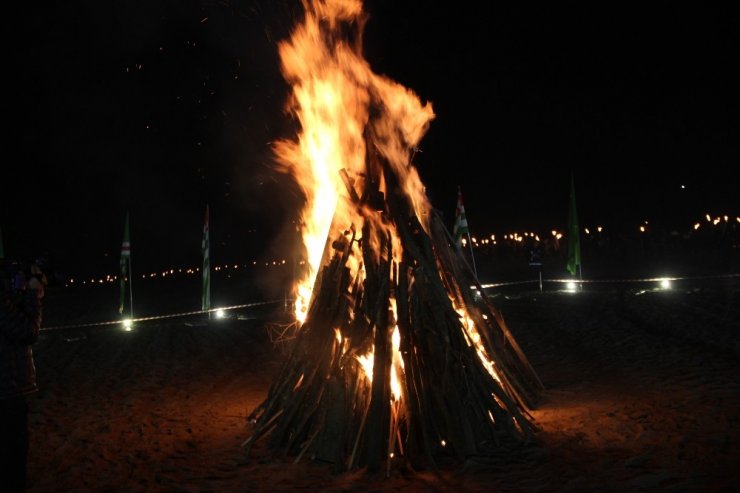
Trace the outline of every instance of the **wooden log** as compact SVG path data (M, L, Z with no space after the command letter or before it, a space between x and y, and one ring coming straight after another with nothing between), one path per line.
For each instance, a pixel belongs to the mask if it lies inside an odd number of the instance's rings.
M382 245L386 250L389 256L380 262L378 269L379 276L378 283L378 291L374 305L375 313L374 363L370 407L368 417L368 427L375 432L369 435L367 443L367 465L369 471L377 471L380 464L388 437L387 422L389 411L390 364L391 358L390 337L388 323L390 270L392 253L390 238L389 236Z

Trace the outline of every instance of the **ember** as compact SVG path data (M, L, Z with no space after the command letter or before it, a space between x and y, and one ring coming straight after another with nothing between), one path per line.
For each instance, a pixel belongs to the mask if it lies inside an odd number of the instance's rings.
M534 405L542 385L496 309L484 298L474 296L470 287L479 284L431 206L412 160L413 152L435 115L430 104L422 104L413 92L373 72L361 54L361 36L365 18L359 0L316 0L305 3L305 20L280 47L283 73L294 89L289 108L302 125L298 140L280 142L274 150L285 171L293 174L306 195L302 232L310 269L296 291L296 317L302 327L265 400L249 417L255 424L253 435L244 443L248 453L257 440L267 436L269 447L279 456L293 456L296 462L305 456L333 462L338 471L362 467L377 471L384 462L388 475L394 462L404 460L413 467L434 466L442 454L460 459L487 453L504 445L529 440L535 428L526 411Z

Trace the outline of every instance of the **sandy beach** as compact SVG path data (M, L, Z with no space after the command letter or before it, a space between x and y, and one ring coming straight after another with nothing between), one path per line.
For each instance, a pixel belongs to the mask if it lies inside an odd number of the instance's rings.
M740 477L736 468L740 454L740 335L740 284L736 279L675 282L670 291L639 285L586 287L582 292L515 290L489 292L547 388L540 406L531 412L538 430L535 442L491 457L471 457L463 464L441 463L438 471L411 471L398 461L388 477L359 470L337 475L331 474L331 464L290 457L271 458L260 441L247 458L240 445L250 434L249 413L262 401L278 368L285 348L270 341L267 328L282 317L280 305L233 311L227 319L206 321L189 317L139 323L130 333L115 325L43 332L35 351L41 391L31 399L30 491L191 492L324 491L493 491L498 492L611 491L729 492L740 490Z

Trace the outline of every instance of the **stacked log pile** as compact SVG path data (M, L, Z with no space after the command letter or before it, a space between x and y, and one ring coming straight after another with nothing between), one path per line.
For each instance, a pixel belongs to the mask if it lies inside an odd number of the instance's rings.
M244 444L248 454L257 440L264 439L274 456L295 461L310 458L332 462L337 471L366 467L372 471L384 467L388 473L398 460L413 468L434 467L442 456L462 461L471 456L485 455L498 447L530 440L536 429L527 411L535 406L542 384L509 330L500 312L482 295L483 291L436 213L420 219L388 163L375 151L371 130L367 130L367 173L356 177L342 171L348 197L357 213L355 224L335 224L328 239L321 270L317 276L308 314L265 400L250 415L254 433Z

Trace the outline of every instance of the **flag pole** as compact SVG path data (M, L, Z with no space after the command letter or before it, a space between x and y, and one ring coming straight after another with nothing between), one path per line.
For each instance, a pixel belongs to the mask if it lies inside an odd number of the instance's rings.
M209 320L211 318L210 279L210 232L209 205L206 204L205 216L203 226L202 249L203 262L202 269L202 279L203 283L202 288L202 311L207 311Z
M471 253L471 257L473 270L476 278L478 277L477 272L476 265L474 257L473 245L471 237L469 230L468 231L467 235L468 237L468 241Z
M578 273L579 279L579 286L582 291L583 278L582 273L582 267L580 241L580 231L577 212L575 192L574 174L571 169L571 175L568 221L568 258L566 268L573 277Z
M471 258L474 275L477 279L477 270L475 264L473 249L473 244L466 217L461 190L461 188L458 184L458 193L456 209L455 224L453 232L455 245L459 249L462 255L462 236L467 235L469 245L471 253Z
M130 318L133 320L134 317L133 310L132 283L133 275L131 264L132 266L131 260L131 256L129 253L128 260L128 274L130 304Z
M120 266L121 270L120 277L120 289L119 314L123 316L125 305L126 283L127 277L129 284L130 308L130 315L133 319L132 286L132 278L130 256L130 245L129 222L129 213L127 210L124 227L124 231L121 249Z

